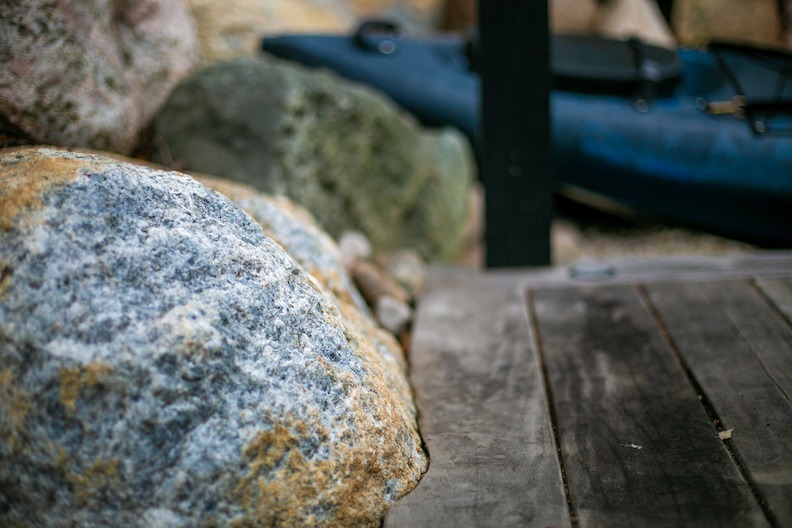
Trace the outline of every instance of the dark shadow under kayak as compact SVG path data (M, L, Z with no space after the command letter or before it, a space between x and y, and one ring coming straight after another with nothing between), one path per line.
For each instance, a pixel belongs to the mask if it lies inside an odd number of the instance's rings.
M559 190L573 189L675 222L770 247L792 247L792 121L790 114L792 58L780 52L724 45L711 46L707 51L682 49L677 52L646 46L635 40L623 42L595 38L554 36L550 47L554 87L551 97L554 173ZM275 56L330 70L383 91L427 125L457 127L476 143L480 81L474 70L468 40L457 34L421 39L402 38L389 33L361 32L353 36L289 35L263 39L263 49Z

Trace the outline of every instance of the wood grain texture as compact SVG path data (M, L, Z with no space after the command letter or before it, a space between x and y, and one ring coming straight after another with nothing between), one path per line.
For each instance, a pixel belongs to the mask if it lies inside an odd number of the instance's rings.
M665 343L658 328L633 286L539 289L532 294L548 377L571 499L580 526L765 526L769 523L721 441L684 372Z
M395 504L387 514L386 527L451 526L457 527L571 526L538 365L532 349L524 301L519 290L512 285L496 285L482 278L461 277L453 287L427 291L420 304L410 360L422 431L431 456L430 468L416 490Z
M650 298L667 327L669 336L719 418L724 429L734 429L729 444L770 511L771 518L780 526L792 526L792 407L790 403L792 392L792 331L787 322L748 281L730 281L651 285L647 287ZM789 282L772 280L760 283L767 298L777 298L782 306Z
M753 254L739 254L715 257L689 256L675 256L643 258L638 257L592 261L564 267L544 268L529 270L525 268L489 272L487 278L512 283L519 283L527 287L567 286L572 285L607 285L661 282L681 282L685 281L766 277L772 278L792 276L792 251L772 251ZM599 281L592 281L577 279L572 276L573 269L582 265L590 266L594 262L612 267L614 271L613 275ZM457 269L445 268L435 268L434 273L438 280L461 272Z
M758 286L762 291L770 300L773 305L781 312L788 322L792 322L792 278L782 278L778 279L766 278L757 278L756 282Z

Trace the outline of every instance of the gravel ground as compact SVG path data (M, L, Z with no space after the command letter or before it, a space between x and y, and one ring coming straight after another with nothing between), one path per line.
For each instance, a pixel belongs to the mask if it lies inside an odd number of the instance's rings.
M557 205L557 214L552 226L551 237L553 265L564 266L578 261L640 257L683 255L714 256L744 252L753 252L759 249L755 246L704 232L668 224L658 220L622 214L617 216L579 205L570 201L560 200ZM483 268L482 226L483 222L483 197L479 188L474 195L472 201L473 212L468 230L468 243L459 264L477 269Z
M709 256L756 251L756 246L707 233L644 218L628 218L613 216L569 203L559 205L559 214L554 222L551 235L554 265L565 265L577 261L629 257L643 257L677 255L694 255Z

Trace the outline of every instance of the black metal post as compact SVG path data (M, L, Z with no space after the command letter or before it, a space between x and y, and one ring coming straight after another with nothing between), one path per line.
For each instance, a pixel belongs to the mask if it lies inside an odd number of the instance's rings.
M548 10L547 0L479 0L479 23L481 54L480 68L482 83L480 133L480 173L485 190L487 263L488 267L547 265L550 261L550 229L553 213L549 95L550 86Z
M673 0L656 0L659 8L666 21L670 24L671 22L671 16L673 5Z

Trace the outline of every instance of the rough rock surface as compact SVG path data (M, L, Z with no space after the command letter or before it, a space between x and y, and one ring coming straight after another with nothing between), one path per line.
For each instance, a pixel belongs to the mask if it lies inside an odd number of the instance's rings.
M438 25L442 0L287 0L186 0L189 8L195 19L198 30L203 63L207 65L226 60L253 55L258 52L261 36L287 32L322 33L345 33L353 30L362 19L385 18L396 21L411 34L429 32Z
M264 230L267 235L281 245L291 257L297 261L309 274L327 288L342 302L352 304L364 313L368 312L367 304L354 284L345 267L340 249L333 239L323 231L315 219L307 210L285 197L281 196L277 197L266 195L247 185L218 178L198 176L199 182L229 198L250 215Z
M594 25L596 33L610 38L627 39L636 36L640 37L645 43L674 49L677 45L676 39L661 12L655 0L612 0L600 6L596 13Z
M41 143L88 147L128 154L135 146L141 130L147 126L173 86L197 63L198 51L194 25L182 3L177 0L26 0L3 2L0 20L0 115L25 135Z
M350 263L349 268L351 274L361 293L370 306L374 306L378 298L384 295L393 297L407 303L411 301L410 295L407 290L381 268L372 262L361 260Z
M0 152L0 385L0 526L283 526L376 525L386 506L414 486L426 466L403 368L398 358L385 358L354 323L343 318L332 295L272 241L248 215L225 198L188 177L92 156L42 148Z
M327 3L309 2L302 0L277 1L255 0L187 0L188 7L195 20L198 31L202 61L206 65L222 61L256 54L260 47L260 40L263 35L281 32L305 32L309 33L346 31L352 23L344 13L330 7Z
M681 45L698 46L713 40L718 40L760 45L778 45L781 40L781 19L776 0L675 0L672 12L672 25Z
M587 33L593 30L595 18L598 6L597 0L553 0L548 4L550 21L552 30L563 33Z
M369 238L375 251L411 247L430 259L454 259L462 243L468 210L473 168L471 149L462 135L454 130L422 131L413 120L398 112L391 102L372 91L325 73L271 60L248 58L216 64L189 77L175 90L157 121L158 162L248 183L268 193L289 196L312 212L325 230L336 238L349 229L359 229Z
M426 277L426 271L424 263L416 253L409 250L378 256L377 261L380 266L403 287L407 290L414 300L422 294Z
M394 297L387 295L383 295L377 299L375 310L376 317L387 330L396 335L401 334L412 320L414 314L410 305Z
M338 241L338 245L342 255L345 265L356 260L370 260L372 256L373 252L371 245L367 237L359 231L352 230L344 232L340 237Z
M338 302L338 306L349 324L350 331L359 342L368 344L387 366L384 372L389 386L399 394L405 406L412 406L410 389L402 375L407 369L404 350L394 337L399 333L392 331L396 324L388 324L368 307L378 305L364 298L353 283L339 247L321 228L309 212L285 197L270 197L246 185L217 178L201 176L198 181L229 198L247 212L264 230L267 235L281 245L294 260L324 287L330 290ZM382 328L375 323L373 316L381 323ZM395 310L388 310L389 316ZM401 322L401 328L407 323ZM387 321L395 319L391 316Z
M649 43L669 47L676 47L676 41L670 29L661 14L654 0L552 0L549 4L549 15L552 31L559 33L597 34L613 38L626 38L637 36ZM445 15L445 28L466 30L477 22L477 0L446 0Z

